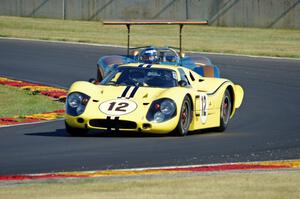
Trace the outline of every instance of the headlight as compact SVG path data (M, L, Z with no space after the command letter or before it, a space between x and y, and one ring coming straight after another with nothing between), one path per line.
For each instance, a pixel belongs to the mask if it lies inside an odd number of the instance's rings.
M66 113L73 116L77 116L83 113L88 102L90 98L90 97L82 93L78 92L73 92L68 95L66 102Z
M153 102L150 107L147 114L147 120L150 121L156 122L158 123L166 121L172 118L176 115L176 105L174 101L170 99L166 98L162 98L164 99L160 99Z
M166 115L172 115L176 109L175 107L175 103L169 100L165 100L161 102L160 108L161 112Z
M79 107L81 103L82 99L83 98L81 94L77 93L73 93L69 95L67 99L67 102L70 107L75 108Z
M154 121L158 123L163 122L165 119L165 115L161 112L156 112L154 115Z

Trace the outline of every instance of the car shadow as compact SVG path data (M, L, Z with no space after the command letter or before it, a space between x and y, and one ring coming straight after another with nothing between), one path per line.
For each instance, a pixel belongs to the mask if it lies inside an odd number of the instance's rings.
M33 133L26 133L23 135L30 136L41 136L56 137L69 137L68 133L64 130L66 129L56 129L56 131L49 132Z
M63 128L64 129L57 129L54 131L49 132L31 133L27 133L24 135L29 136L36 136L57 137L80 137L111 138L142 138L151 137L155 138L155 137L159 138L164 137L176 137L181 138L186 136L179 136L173 133L169 134L155 134L134 132L122 131L108 131L94 130L90 130L87 135L81 136L73 136L66 132L67 131ZM204 129L206 130L201 130L189 132L188 136L192 136L208 134L222 134L222 132L218 132L213 129Z
M165 134L153 134L145 133L131 132L127 132L117 131L119 132L111 131L106 131L94 130L90 130L87 135L81 136L73 136L68 133L67 133L65 129L57 129L54 131L49 132L33 133L27 133L24 135L29 136L37 136L56 137L90 137L109 138L126 138L130 137L134 138L153 137L167 137L171 135Z

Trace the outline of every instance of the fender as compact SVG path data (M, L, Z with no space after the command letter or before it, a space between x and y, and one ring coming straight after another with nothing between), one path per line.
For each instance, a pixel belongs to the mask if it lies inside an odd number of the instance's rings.
M242 87L239 85L234 85L235 102L234 106L235 108L239 108L241 106L243 99L244 95L244 91Z
M84 91L84 93L90 96L92 96L99 91L99 87L89 82L85 81L76 81L78 82L74 82L71 86L68 92L68 93L75 92L80 92Z

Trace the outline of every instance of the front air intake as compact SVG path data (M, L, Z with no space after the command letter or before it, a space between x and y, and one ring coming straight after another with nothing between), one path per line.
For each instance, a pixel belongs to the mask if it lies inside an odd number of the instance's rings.
M116 120L98 119L93 119L89 121L90 126L95 127L101 128L118 129L135 129L137 128L137 124L135 122L123 120Z

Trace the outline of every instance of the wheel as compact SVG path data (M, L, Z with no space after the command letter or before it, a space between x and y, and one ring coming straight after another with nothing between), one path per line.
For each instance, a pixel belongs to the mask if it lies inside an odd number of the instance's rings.
M221 132L223 131L227 128L229 121L231 113L232 103L230 94L228 90L226 90L223 97L221 104L220 113L220 125L217 130Z
M184 136L187 135L192 118L191 102L188 96L185 96L184 100L183 101L180 113L180 117L177 126L175 130L175 133L180 136Z
M72 136L77 136L81 137L82 136L86 136L88 132L88 130L86 129L76 128L69 126L65 121L65 128L68 134L70 134Z

